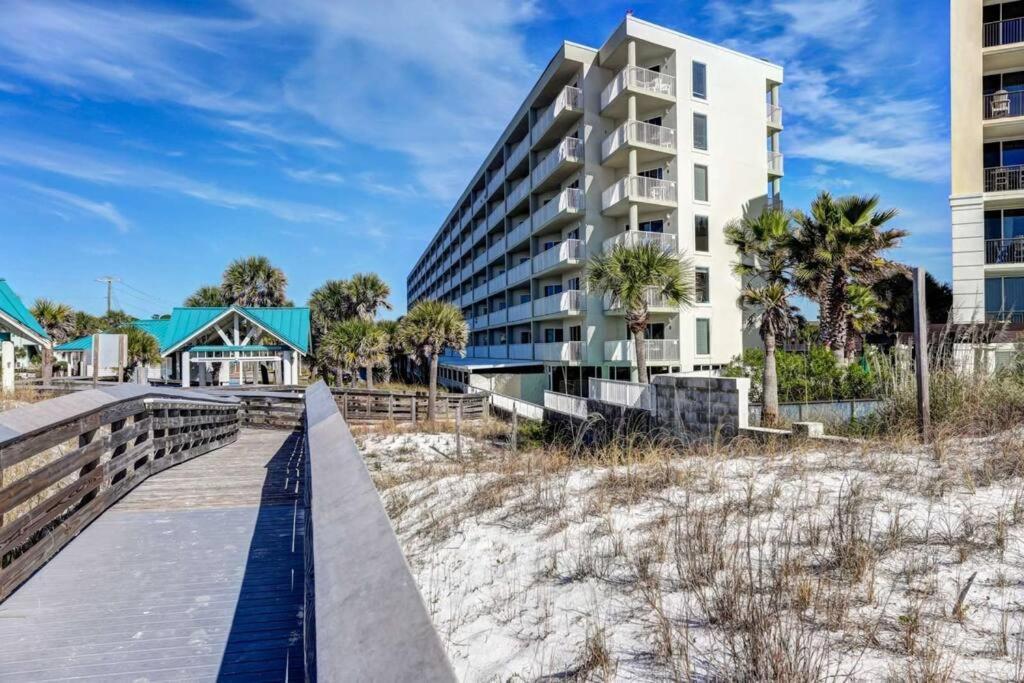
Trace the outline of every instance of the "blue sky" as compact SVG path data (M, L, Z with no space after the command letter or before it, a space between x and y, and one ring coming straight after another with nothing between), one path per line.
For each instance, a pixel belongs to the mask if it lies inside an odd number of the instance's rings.
M783 152L787 155L783 194L787 208L805 207L818 190L880 194L884 205L901 209L898 224L914 233L895 258L927 267L944 281L950 278L948 107L948 12L944 4L863 0L718 0L678 2L383 0L242 0L222 5L162 2L88 3L0 0L0 272L27 301L44 295L99 314L106 294L97 276L116 275L115 303L139 317L166 311L202 284L216 283L226 263L238 256L263 253L286 271L290 297L301 303L323 280L376 270L391 284L396 312L405 310L405 275L562 39L600 46L629 7L638 17L781 63L785 67Z

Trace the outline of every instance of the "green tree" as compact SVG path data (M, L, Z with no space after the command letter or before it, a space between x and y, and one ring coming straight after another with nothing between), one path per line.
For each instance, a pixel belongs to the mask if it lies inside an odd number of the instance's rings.
M104 314L99 320L101 329L103 332L114 332L123 327L130 325L136 318L122 310L114 309Z
M791 245L796 265L795 272L801 291L820 305L819 318L822 341L842 363L846 360L846 340L849 327L849 298L847 290L851 284L869 286L898 270L896 265L883 257L883 253L899 245L908 232L900 229L882 229L898 212L894 209L878 211L879 196L845 196L837 199L824 190L812 202L809 213L794 211L793 216L797 226Z
M428 411L428 419L433 421L436 416L437 377L439 357L447 349L462 351L466 346L468 335L468 326L459 309L449 303L430 300L418 302L401 321L399 328L399 337L401 346L414 350L416 361L425 361L429 364Z
M288 301L286 296L287 278L282 270L272 265L268 258L259 255L235 260L223 272L221 290L225 305L237 305L245 307L273 307L286 305Z
M340 387L344 386L344 375L347 370L353 370L358 363L358 336L353 326L348 323L353 321L343 321L335 324L323 335L319 352L322 356L324 363L328 363L335 368L335 386ZM352 384L355 385L356 378L354 370L352 376Z
M332 368L337 376L337 384L341 386L341 369L333 364L331 353L322 353L321 349L325 336L332 327L353 316L352 308L345 280L329 280L312 292L308 304L310 309L314 364L324 377Z
M913 311L913 288L912 281L907 275L908 268L902 267L900 271L876 282L871 288L879 302L880 328L893 332L912 332L914 324ZM927 318L930 324L945 324L953 304L952 288L949 284L940 282L929 273L926 273L925 283Z
M99 318L83 311L76 311L74 315L74 329L68 338L75 339L94 334L99 332L103 329L102 320Z
M67 342L75 329L75 312L70 306L44 298L40 298L35 301L31 310L32 314L46 332L51 341L51 345L42 347L42 377L45 383L52 379L54 358L52 347Z
M130 325L115 330L116 333L123 334L127 336L127 365L125 369L128 376L138 366L146 366L160 362L159 343L152 335L136 327Z
M846 291L849 300L848 317L848 325L845 354L847 362L854 357L859 342L863 342L865 335L876 329L881 319L879 312L880 304L872 289L858 284L851 284Z
M390 288L376 273L357 273L347 282L346 287L353 315L365 320L374 320L379 309L391 310L392 307L388 301L390 294Z
M776 353L778 338L792 333L797 323L797 308L791 303L793 262L789 245L792 235L790 219L784 212L772 210L728 224L725 229L726 242L736 247L739 258L733 270L744 279L739 301L743 309L750 312L745 324L757 328L765 350L762 383L762 426L772 426L778 423L779 416L778 370Z
M400 333L400 322L393 320L385 320L377 323L379 328L385 336L386 342L386 353L388 361L385 366L384 382L390 382L393 375L399 374L401 359L408 355L407 349L402 345L402 341Z
M631 246L617 246L608 254L592 257L586 270L586 278L589 288L594 291L606 291L621 304L625 312L626 325L634 341L635 356L640 382L648 383L645 340L645 331L650 318L649 305L654 298L662 298L672 306L690 306L693 302L693 269L689 261L679 259L677 255L653 243L642 243Z
M227 305L222 289L214 285L205 285L200 287L185 299L184 304L185 307L222 307Z

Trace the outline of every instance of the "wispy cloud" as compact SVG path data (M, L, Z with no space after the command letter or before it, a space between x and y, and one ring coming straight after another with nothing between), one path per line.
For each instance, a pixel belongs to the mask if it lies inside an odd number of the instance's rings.
M24 183L25 187L38 194L47 197L64 205L72 207L105 220L115 227L119 232L124 233L128 232L131 226L130 222L111 202L99 202L91 200L76 194L32 183Z
M291 179L299 182L326 185L342 185L346 184L346 179L340 173L308 169L284 168L283 172Z

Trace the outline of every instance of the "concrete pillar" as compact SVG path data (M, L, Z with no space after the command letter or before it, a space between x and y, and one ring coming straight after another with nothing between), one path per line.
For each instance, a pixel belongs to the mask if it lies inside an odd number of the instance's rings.
M187 389L190 385L190 372L191 366L189 358L189 352L185 351L180 353L181 362L180 360L181 374L181 386Z
M15 384L15 355L13 341L5 340L0 343L0 389L4 393L9 394L14 392Z
M635 66L637 62L636 61L636 43L633 39L627 42L627 64L630 66Z
M290 384L292 375L292 351L288 350L282 352L282 372L278 380L283 384Z

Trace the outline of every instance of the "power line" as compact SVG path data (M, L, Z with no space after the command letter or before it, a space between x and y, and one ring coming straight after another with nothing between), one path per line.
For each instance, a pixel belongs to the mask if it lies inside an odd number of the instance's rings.
M120 279L110 276L104 276L96 279L97 282L104 283L107 285L107 293L106 297L107 305L107 314L109 315L111 311L112 291L112 286L114 282L118 282Z
M124 280L120 283L129 289L134 291L159 303L171 306L175 305L166 300L141 290L126 282Z

